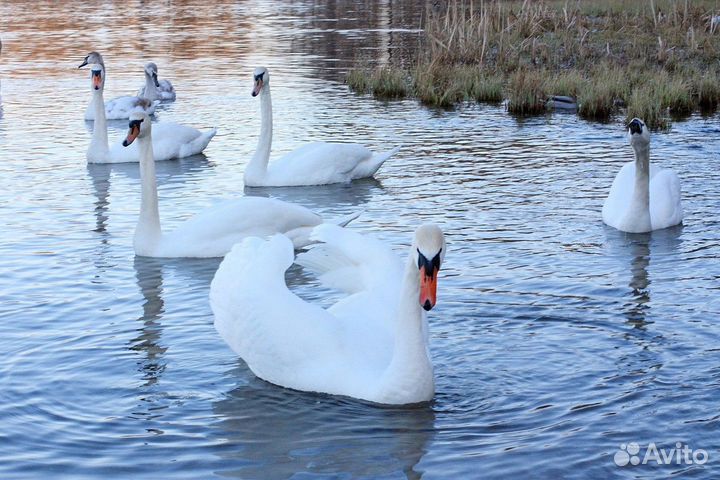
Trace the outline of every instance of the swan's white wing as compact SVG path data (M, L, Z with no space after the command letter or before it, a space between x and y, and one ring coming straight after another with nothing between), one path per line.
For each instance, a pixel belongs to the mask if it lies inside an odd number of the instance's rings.
M244 197L226 201L202 211L182 224L175 230L164 235L157 256L178 257L220 257L229 252L233 245L249 236L258 236L262 237L296 230L302 228L310 229L322 222L321 217L306 208L278 200L260 197Z
M653 229L660 229L679 224L683 218L683 211L681 203L681 192L680 181L675 172L669 169L658 169L654 173L651 167L650 196L650 205L651 221Z
M172 94L174 98L175 92L175 91L173 86L169 80L163 79L164 80L159 80L160 87L159 85L158 89L162 92L168 94Z
M173 158L182 158L202 152L216 133L215 129L204 132L194 128L170 122L158 122L153 125L153 151L155 160L161 160Z
M347 337L340 322L320 307L307 303L288 290L283 273L293 262L293 245L287 238L278 234L267 241L252 237L235 246L222 262L211 284L210 301L215 317L215 326L220 335L237 354L242 357L256 375L270 382L290 388L331 393L349 393L362 386L362 382L341 373L352 371L348 361L348 352L354 350L352 343L346 344Z
M314 228L311 239L323 243L299 255L296 262L318 275L321 282L331 288L339 289L350 294L333 305L328 311L346 323L348 330L352 331L361 349L367 352L369 357L378 360L378 367L389 360L395 329L395 322L403 275L402 265L396 254L388 246L373 238L330 224L322 224Z
M603 205L602 214L603 221L608 225L618 229L631 203L632 193L634 189L635 173L635 162L628 162L620 169L613 182L608 195Z
M153 156L156 161L160 161L181 158L200 153L205 149L216 133L216 128L204 132L193 128L169 122L154 123L152 134ZM137 141L126 147L122 146L123 136L112 145L109 153L107 163L139 162L139 154Z
M347 182L353 179L352 172L360 163L372 157L373 153L362 145L352 144L322 143L318 142L305 145L270 163L267 177L272 184L285 185L301 184L305 185Z
M350 293L387 288L389 282L400 283L402 267L396 254L385 244L369 236L362 235L354 231L330 224L321 224L313 229L310 239L321 243L309 250L298 255L296 262L316 274L324 285Z

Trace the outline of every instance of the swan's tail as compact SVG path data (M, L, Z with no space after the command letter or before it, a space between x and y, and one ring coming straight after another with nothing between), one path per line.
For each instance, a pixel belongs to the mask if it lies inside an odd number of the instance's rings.
M315 228L311 236L311 241L316 244L308 250L297 255L295 263L316 275L323 285L350 293L357 291L356 280L353 270L354 262L342 250L332 243L324 243L343 235L338 226L327 223Z
M205 149L217 132L217 128L213 128L209 130L202 133L196 138L187 144L182 146L179 155L180 158L198 154L202 152Z
M355 171L353 175L353 179L372 177L378 170L386 160L398 152L401 148L401 146L397 146L391 150L375 154L366 161L361 163Z
M318 242L316 240L310 237L315 227L316 226L304 226L288 231L285 234L293 243L295 249L301 249ZM344 227L357 218L364 212L360 210L350 214L328 222L325 222L326 224L338 227Z

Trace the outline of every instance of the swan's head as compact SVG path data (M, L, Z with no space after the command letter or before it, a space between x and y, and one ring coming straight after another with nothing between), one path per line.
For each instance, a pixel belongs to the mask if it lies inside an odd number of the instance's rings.
M269 82L269 74L268 70L264 67L259 67L255 69L253 74L254 78L254 87L252 93L253 98L262 92L263 87Z
M438 226L431 224L427 224L421 226L416 230L412 253L415 257L419 272L420 280L420 293L419 302L423 309L428 311L436 305L437 276L443 262L446 248L444 237L442 232Z
M146 113L137 112L130 114L129 121L129 130L125 140L121 143L126 147L133 143L136 138L143 138L150 134L151 128L151 122L149 117Z
M158 79L157 74L158 69L156 64L152 62L150 62L145 65L144 69L145 75L152 79L156 87L160 86Z
M648 145L650 142L650 133L647 127L643 121L637 118L633 118L629 123L627 127L627 135L629 143L633 146L640 145Z
M104 62L102 56L97 52L93 51L86 55L83 62L77 68L81 68L89 64L98 64L104 66Z
M91 90L95 91L98 90L102 90L104 86L104 81L105 77L104 72L104 67L100 64L90 64L90 68L91 76L90 74L91 84Z

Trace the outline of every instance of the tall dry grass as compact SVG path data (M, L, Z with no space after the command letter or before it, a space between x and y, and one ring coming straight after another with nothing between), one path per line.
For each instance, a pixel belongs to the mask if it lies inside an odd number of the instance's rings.
M540 112L538 94L576 96L579 101L579 114L586 117L603 119L619 113L620 106L632 104L638 116L647 116L646 123L655 128L667 127L669 114L682 114L697 108L716 108L720 99L720 25L711 21L720 11L720 0L656 0L642 1L620 0L587 1L553 0L451 0L441 3L440 8L428 8L424 17L424 36L406 92L417 96L425 103L443 105L485 96L471 93L483 90L476 78L492 79L493 91L502 83L502 94L512 111ZM473 80L467 81L467 69L474 69Z

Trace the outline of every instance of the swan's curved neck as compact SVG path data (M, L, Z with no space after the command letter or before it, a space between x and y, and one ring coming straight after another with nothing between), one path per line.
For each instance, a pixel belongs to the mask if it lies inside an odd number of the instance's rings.
M433 370L428 348L426 316L419 303L420 291L420 274L412 254L408 259L406 266L396 321L395 341L392 360L384 375L383 382L384 388L392 389L397 394L406 393L417 396L407 400L413 402L419 401L416 397L430 398L434 392Z
M92 138L88 149L87 156L96 160L101 160L109 154L108 138L107 131L107 125L103 94L102 89L92 91L92 107L94 111L94 121Z
M158 96L157 88L153 79L152 76L145 72L146 85L145 86L144 97L154 101Z
M137 139L140 156L141 196L141 204L139 217L134 236L134 244L136 253L143 255L151 255L153 247L159 241L162 234L159 216L158 199L155 168L155 163L153 157L153 152L151 134L149 133L145 136Z
M260 136L255 153L247 166L244 174L246 183L254 183L266 175L269 160L272 141L272 132L273 126L271 97L269 84L266 84L262 90L260 95L261 113L261 129Z
M650 173L649 144L642 145L636 144L633 146L635 153L635 184L630 208L628 212L628 218L634 225L637 231L651 231L649 189Z

